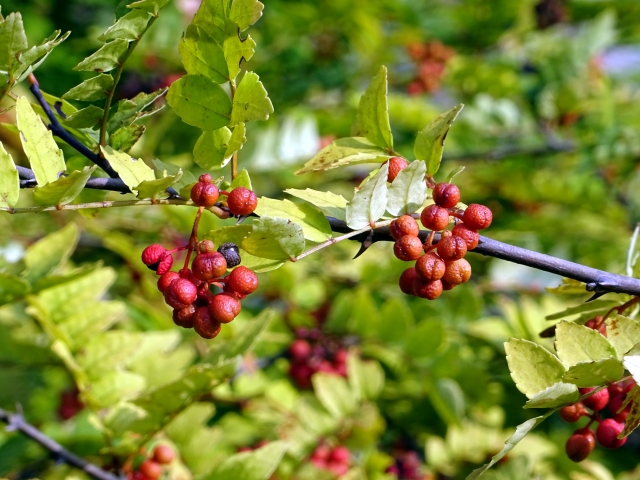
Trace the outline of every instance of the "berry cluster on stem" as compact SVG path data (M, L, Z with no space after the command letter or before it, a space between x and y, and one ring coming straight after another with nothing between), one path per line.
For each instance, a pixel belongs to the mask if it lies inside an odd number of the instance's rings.
M156 480L160 478L164 471L164 467L172 462L175 457L175 453L172 448L166 445L158 445L154 450L152 456L136 459L135 466L131 463L124 465L128 480Z
M348 472L351 461L351 454L347 447L338 445L332 448L324 443L318 445L311 455L310 458L311 463L321 470L327 470L339 477L346 474Z

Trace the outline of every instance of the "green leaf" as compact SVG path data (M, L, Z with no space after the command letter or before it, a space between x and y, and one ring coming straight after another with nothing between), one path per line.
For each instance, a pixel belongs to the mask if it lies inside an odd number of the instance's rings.
M107 124L107 129L109 133L114 132L124 126L130 125L137 120L161 110L164 106L152 106L156 100L162 96L167 92L167 88L162 88L148 94L144 93L140 93L131 99L124 99L117 103L117 109L110 119Z
M265 197L260 197L255 213L259 216L279 217L291 220L302 227L305 239L319 243L325 241L332 236L332 231L328 222L322 213L307 204L297 205L288 200L276 200Z
M246 322L242 329L238 330L231 339L225 341L225 343L214 343L212 347L206 356L206 361L214 365L216 365L225 361L245 354L252 348L258 338L272 320L274 315L274 311L270 309L266 309L254 318Z
M37 183L41 186L57 180L60 173L65 171L63 152L58 147L51 132L46 128L41 119L34 111L26 97L18 97L16 106L17 122L24 151L28 158L35 175Z
M216 83L201 75L186 75L172 84L167 95L167 101L185 123L199 128L206 131L215 130L229 125L232 109L230 100L226 92Z
M149 12L141 9L135 9L121 17L98 38L99 41L104 42L120 39L132 41L139 40L149 23L153 17Z
M113 87L113 77L108 74L100 74L100 75L84 81L80 84L72 88L62 96L62 98L90 102L102 99L107 97L110 91Z
M34 46L25 51L21 52L18 56L18 61L13 66L13 70L10 75L15 78L15 84L23 81L27 76L38 68L46 58L52 50L69 36L70 31L60 36L60 31L56 29L53 34L43 41L40 45Z
M572 307L560 312L554 314L548 315L545 318L548 320L555 320L560 319L574 315L580 313L596 311L597 310L608 309L619 304L619 302L611 300L595 300L591 302L584 303L575 307Z
M451 182L454 178L456 176L464 171L466 167L464 166L458 166L449 173L446 178L445 182L447 183L451 183Z
M0 71L5 72L9 72L17 61L17 53L25 51L28 47L27 38L25 32L21 15L18 11L5 16L4 22L0 23Z
M89 394L99 408L104 408L112 406L121 401L131 399L137 397L144 389L146 385L145 379L140 375L125 371L113 371L105 374L91 383Z
M19 173L10 154L7 153L1 141L0 144L0 207L14 207L19 198L20 188Z
M233 35L225 39L223 45L224 56L226 61L230 79L235 79L241 70L241 65L242 61L248 62L253 56L255 52L256 43L250 35L249 35L243 40L239 34L237 35Z
M179 445L188 445L189 442L193 435L194 427L206 424L213 416L215 411L215 406L210 403L203 403L197 402L192 404L176 416L168 425L165 429L165 432L173 442Z
M182 176L181 170L178 174L153 180L146 180L141 182L137 187L138 192L137 196L141 199L148 198L156 199L160 196L167 196L166 190L171 186L178 182Z
M108 160L112 167L119 175L125 184L131 189L133 193L137 195L136 187L144 181L152 181L156 179L152 168L146 165L142 159L135 160L126 153L117 151L108 146L104 147L100 147L104 157Z
M351 391L355 393L358 400L363 399L374 400L381 394L385 381L385 377L383 369L378 362L372 360L368 361L363 361L355 352L350 352L347 359L348 380L350 385Z
M168 4L170 0L139 0L127 5L127 8L134 8L143 9L151 13L155 16L157 16L160 10L161 10Z
M87 374L89 378L96 379L108 372L122 367L129 358L140 345L143 339L143 335L139 332L133 332L121 330L113 330L92 338L84 347L77 357L77 361L80 366Z
M85 128L91 128L103 119L104 109L91 105L80 110L69 116L64 120L64 125L68 127L80 129Z
M227 37L237 34L238 27L234 22L229 19L230 9L230 0L203 0L195 16L192 24L204 30L219 43L222 44Z
M384 213L386 209L388 187L387 189L388 164L384 164L380 169L360 190L356 191L353 198L348 204L346 208L346 217L347 225L354 230L358 230L368 226L373 227L375 223Z
M26 269L24 277L31 283L51 273L58 267L68 260L75 249L79 238L79 230L75 223L68 223L65 227L41 239L29 247L26 252L24 259Z
M212 37L195 25L190 25L187 30L185 35L181 40L179 46L180 55L184 66L188 74L201 75L219 84L229 81L229 71L222 46Z
M388 197L386 209L392 215L397 216L414 212L422 206L426 198L427 189L425 180L426 170L426 164L421 161L415 161L410 163L408 167L401 171L390 186L388 192Z
M579 397L578 387L575 384L559 382L532 396L530 400L526 402L524 408L555 408L557 407L575 403Z
M383 163L392 157L383 149L374 145L366 139L362 137L347 137L335 141L320 151L300 169L294 173L297 175L314 171L321 171L348 165L367 163Z
M426 161L427 165L427 173L432 176L436 174L440 166L445 139L451 125L464 105L462 103L437 117L418 133L414 147L414 152L417 159Z
M460 419L464 416L465 407L464 394L459 384L455 380L447 378L436 379L435 386L429 390L430 395L429 398L438 414L447 424L456 425L460 423Z
M364 136L375 145L388 149L393 149L393 139L389 119L387 99L387 70L385 66L382 66L362 96L359 105L356 123L357 127L353 133L353 136Z
M560 360L547 350L540 346L527 340L512 338L504 344L507 355L506 357L511 375L518 389L530 399L536 394L562 380L565 369Z
M406 340L405 352L409 355L416 358L421 358L432 357L444 341L446 332L442 323L440 320L427 320L418 324L415 329L408 334Z
M0 305L3 305L23 296L29 292L30 288L29 282L17 276L0 272Z
M287 443L280 441L274 441L256 450L249 452L236 453L225 460L222 464L215 468L211 474L204 476L201 480L227 480L231 479L254 480L269 480L282 459L287 449Z
M102 301L90 303L84 306L78 311L62 321L59 326L72 341L70 348L74 351L81 349L94 337L109 329L118 319L124 316L125 312L125 305L117 301Z
M123 152L127 152L134 146L144 133L146 129L145 125L136 124L133 124L120 128L110 135L108 143L114 150L118 150Z
M114 435L118 437L122 437L131 430L131 425L144 419L148 414L145 410L131 403L122 401L109 410L104 420L104 426Z
M634 347L640 343L640 322L621 315L617 315L612 318L607 319L607 339L614 347L617 353L617 357L620 359Z
M80 171L76 170L67 176L64 176L55 181L42 186L37 186L34 191L33 196L35 202L40 205L50 205L61 206L72 202L82 191L92 173L96 170L97 166L85 167Z
M78 71L84 71L107 72L117 67L121 62L128 49L129 41L122 39L117 39L102 46L98 51L86 58L72 69Z
M259 0L234 0L231 7L229 18L239 26L241 31L245 30L260 19L264 6Z
M346 213L347 201L340 195L335 194L331 192L323 192L307 188L306 190L292 189L286 189L284 192L308 202L315 206L326 215L330 216L346 222Z
M405 300L399 297L395 297L385 302L380 313L381 319L378 329L378 338L382 340L386 343L391 343L400 342L408 338L415 322L413 315Z
M154 158L152 162L157 171L156 177L159 178L170 176L175 176L182 172L182 177L173 186L178 190L182 189L186 185L190 185L196 182L197 180L193 174L189 170L184 171L177 165L166 163Z
M262 83L259 80L258 75L252 72L247 72L242 79L236 90L233 101L233 105L230 124L235 125L253 120L267 120L273 112L273 106Z
M630 408L629 414L625 422L625 426L618 438L623 438L627 436L637 428L640 424L640 388L636 384L627 395L623 404L623 409L627 404Z
M246 131L244 123L240 123L234 127L231 136L229 140L227 149L224 154L225 158L230 158L233 154L241 149L243 145L247 140L245 135Z
M555 345L558 357L567 368L582 362L588 362L608 358L612 356L616 357L616 351L609 341L597 331L572 322L562 321L556 325L556 338Z
M204 131L194 146L193 154L195 163L202 168L206 170L218 170L226 166L231 157L226 155L232 134L232 132L226 127L219 128L221 129L210 131Z
M251 254L260 257L275 260L281 260L294 259L298 255L304 251L305 245L304 235L302 227L289 220L281 218L272 218L264 216L253 221L253 230L242 242L242 248Z
M232 190L238 187L244 187L250 190L253 190L252 185L248 171L244 169L238 173L231 183L230 190Z
M622 363L615 356L610 358L602 359L596 361L582 362L569 367L562 379L566 382L573 383L579 388L598 386L606 382L614 382L620 379L624 373L624 369Z
M319 372L312 377L312 381L315 393L321 403L327 411L337 418L341 418L349 415L355 412L357 407L357 403L354 395L348 385L347 380L338 375Z

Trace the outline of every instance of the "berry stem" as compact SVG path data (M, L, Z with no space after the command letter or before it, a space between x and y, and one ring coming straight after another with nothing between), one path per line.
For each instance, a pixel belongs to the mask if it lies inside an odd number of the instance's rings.
M233 180L237 176L238 170L238 153L237 151L233 153L231 161L231 179ZM231 102L233 105L233 102L236 90L235 80L231 79L229 84L230 86L230 94Z
M640 296L637 296L623 304L612 308L603 316L601 323L605 321L615 310L620 316L623 312L636 304L640 301Z
M197 232L201 216L203 211L205 207L200 206L197 211L192 230L191 234L189 239L187 256L186 257L184 267L186 269L188 268L191 254L197 247L198 240L197 237Z

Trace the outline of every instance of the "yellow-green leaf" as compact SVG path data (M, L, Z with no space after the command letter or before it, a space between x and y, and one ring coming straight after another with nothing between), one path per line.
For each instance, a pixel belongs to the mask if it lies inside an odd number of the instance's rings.
M113 168L119 175L125 184L131 189L133 193L137 194L136 187L144 181L151 181L156 179L152 168L146 165L142 159L135 160L129 155L123 152L117 151L108 146L100 148L102 152Z
M97 166L85 167L81 171L77 170L67 176L63 176L58 179L43 186L37 186L34 191L33 195L34 201L40 205L52 205L61 206L72 202L82 191L92 173L96 170Z
M16 168L13 160L10 154L7 153L1 141L0 144L0 207L13 207L17 202L19 198L20 186L19 177L19 173Z
M437 117L432 121L422 130L417 135L414 147L414 152L417 159L426 161L427 165L427 173L433 176L438 171L441 162L445 139L451 125L464 105L461 104Z

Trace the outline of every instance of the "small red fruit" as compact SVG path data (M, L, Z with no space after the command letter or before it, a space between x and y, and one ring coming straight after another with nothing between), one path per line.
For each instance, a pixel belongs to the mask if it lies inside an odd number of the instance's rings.
M604 448L611 449L619 448L626 443L627 438L619 439L617 437L624 429L624 424L616 421L616 420L610 418L601 421L596 431L596 436L598 441Z
M175 457L175 453L173 449L166 445L159 445L154 449L153 458L157 462L161 464L167 464L172 462Z
M459 189L456 185L448 183L438 183L433 190L433 197L435 204L444 208L451 208L455 207L460 200L460 193Z
M219 323L229 323L240 313L241 305L238 299L233 295L225 293L221 293L214 296L209 305L209 311L213 320Z
M202 254L205 253L210 253L215 252L215 245L213 241L209 240L203 240L198 243L197 251Z
M573 423L578 421L582 416L585 412L584 406L578 402L578 403L564 407L560 409L559 414L561 418L565 421L569 423Z
M192 201L198 206L209 207L213 206L218 201L219 195L219 190L215 184L208 182L199 181L192 187L191 196Z
M565 447L566 454L573 462L580 462L586 459L595 446L595 437L592 431L587 428L577 429L568 440Z
M346 464L348 465L350 460L350 452L347 447L341 446L336 446L331 452L329 457L329 461Z
M181 309L174 309L172 316L174 323L178 326L185 328L193 328L194 316L196 309L195 304L191 304Z
M410 261L417 260L421 256L423 248L422 243L418 237L406 235L399 238L394 244L393 250L396 257L401 260L406 261Z
M411 267L403 271L399 279L399 284L400 290L404 293L408 295L415 295L413 291L413 285L414 281L417 277L417 273L415 267Z
M243 266L239 266L232 271L227 279L227 284L231 289L232 291L242 295L248 295L254 292L258 287L258 279L256 274L248 268Z
M444 275L446 266L444 260L434 253L430 252L420 257L415 264L415 270L420 279L426 282L440 280Z
M156 271L157 275L162 275L170 271L172 266L173 266L173 257L169 254L165 254L161 259L158 264Z
M146 459L148 460L143 461L138 470L149 479L152 480L157 480L162 474L162 466L156 462L152 460Z
M312 349L310 345L306 340L301 339L297 339L290 345L289 350L293 359L300 361L306 360L312 353Z
M164 293L169 286L170 286L172 282L180 278L179 273L171 271L165 273L161 275L157 282L157 287L160 292Z
M463 215L463 222L470 228L476 230L480 230L488 228L492 221L492 212L488 207L478 204L470 204L465 211Z
M453 235L442 238L437 245L437 251L441 258L446 261L451 261L458 260L464 257L467 251L467 246L465 240L454 235Z
M474 249L478 245L479 241L479 235L477 231L469 228L468 226L463 223L460 223L452 229L452 234L461 238L464 239L467 245L467 250L469 251Z
M398 157L391 157L388 162L389 168L388 173L388 177L387 181L391 183L395 180L400 171L404 170L408 166L408 162L404 158Z
M398 218L392 221L390 225L390 233L392 237L396 240L405 235L408 235L417 237L419 233L419 227L417 223L414 218L409 215L403 215Z
M237 187L229 193L227 200L227 204L230 211L235 215L249 215L257 208L258 200L254 192L243 187Z
M213 339L218 335L221 329L221 324L213 319L212 318L208 307L201 307L195 312L193 329L202 337L206 339Z
M467 282L470 279L472 270L470 265L464 258L450 262L446 262L446 267L444 277L442 278L452 285L456 285Z
M172 308L183 308L189 305L195 301L197 297L197 287L191 282L183 278L180 278L171 283L170 287L165 292L165 300Z
M608 407L613 416L613 419L619 422L624 423L630 412L630 408L631 404L629 404L623 409L622 409L625 399L624 395L620 394L610 398L608 403Z
M149 267L153 270L156 268L151 268L155 264L157 264L166 253L167 251L164 247L158 244L152 244L145 248L142 253L141 258L143 263Z
M609 394L608 389L605 388L597 392L589 397L584 399L582 402L586 407L591 409L595 412L599 411L606 407L606 406L609 401ZM591 387L589 388L580 388L579 391L581 395L583 395L592 391L596 388Z
M438 298L441 294L443 290L442 283L440 280L425 282L418 277L414 280L413 289L415 295L421 298L432 300Z
M440 231L446 228L449 223L449 213L446 209L434 204L425 208L421 213L420 219L425 228L435 231Z
M201 253L195 256L192 263L192 271L194 276L199 280L206 281L223 276L227 268L227 262L223 255L215 251L212 253Z

